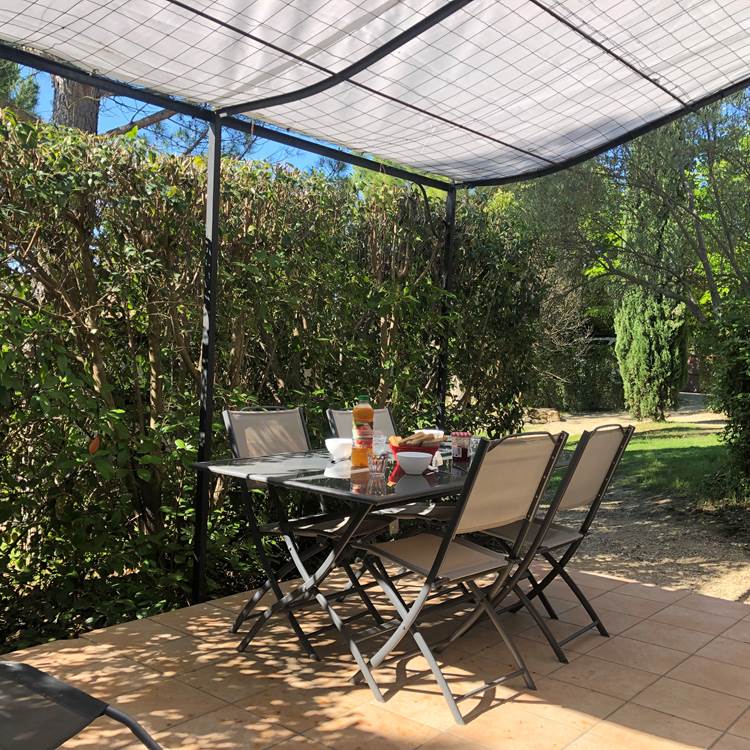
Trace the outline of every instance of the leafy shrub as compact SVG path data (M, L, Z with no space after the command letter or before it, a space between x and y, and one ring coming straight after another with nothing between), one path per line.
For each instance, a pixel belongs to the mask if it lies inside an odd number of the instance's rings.
M685 314L684 305L656 299L641 288L637 287L627 290L615 317L616 351L622 378L626 407L636 419L648 418L656 420L664 420L666 410L677 406L679 390L685 382L687 359Z
M621 410L624 406L623 387L613 343L607 339L591 339L588 346L582 355L567 362L564 371L561 367L561 377L553 383L556 387L548 390L546 403L557 408L578 413Z
M715 333L713 346L712 399L714 407L727 415L728 421L724 431L724 438L729 448L729 462L727 475L723 480L727 492L743 499L750 499L750 300L741 298L725 301L720 314L715 322Z

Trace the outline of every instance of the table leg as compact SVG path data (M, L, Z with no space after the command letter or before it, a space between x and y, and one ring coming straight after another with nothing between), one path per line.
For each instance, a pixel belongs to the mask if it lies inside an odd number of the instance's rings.
M261 564L267 576L267 580L277 599L277 604L285 598L263 546L262 537L252 505L249 491L243 483L242 490L242 496L247 508L251 535L255 544ZM298 639L307 653L314 659L319 660L319 656L301 627L294 614L291 610L287 610L285 614ZM244 637L237 650L243 651L270 615L258 619L248 635Z

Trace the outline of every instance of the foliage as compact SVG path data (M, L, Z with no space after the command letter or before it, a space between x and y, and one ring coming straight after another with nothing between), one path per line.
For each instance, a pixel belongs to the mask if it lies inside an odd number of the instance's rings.
M739 299L726 302L716 322L713 349L714 358L713 381L713 399L715 407L727 415L728 423L724 433L725 441L729 447L730 459L727 476L723 479L730 493L743 498L750 496L750 300Z
M16 120L7 112L0 120L0 354L0 616L6 648L140 616L185 603L189 574L199 373L204 159L158 154L137 137L106 138ZM544 287L532 240L500 214L490 215L481 193L460 203L455 296L448 299L440 283L444 200L398 183L359 184L356 176L331 179L278 166L225 160L222 175L220 292L216 408L262 404L304 405L314 442L324 432L324 408L348 404L359 391L368 390L377 404L391 403L404 430L434 422L438 337L448 336L452 378L463 397L452 404L448 420L496 434L519 427L524 389L533 378L529 350L538 334L539 301ZM209 581L211 593L245 588L257 580L258 568L235 496L218 485L210 512Z
M677 406L679 391L685 380L687 357L684 310L684 306L657 299L641 288L635 287L626 292L615 317L615 325L617 337L615 348L623 384L625 403L632 416L638 419L664 420L666 410Z
M31 76L23 76L19 65L13 62L5 60L0 60L0 106L9 105L20 110L25 113L33 113L37 106L39 94L39 87L35 77Z
M624 405L623 387L613 343L610 339L591 338L586 348L576 356L558 364L557 377L543 381L547 388L538 390L537 402L559 409L576 413L585 413L601 411L620 411Z

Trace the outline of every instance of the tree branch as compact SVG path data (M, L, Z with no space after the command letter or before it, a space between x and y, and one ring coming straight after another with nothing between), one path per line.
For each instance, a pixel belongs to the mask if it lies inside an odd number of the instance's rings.
M141 129L148 127L171 117L176 113L168 109L162 109L152 114L130 122L118 127L105 131L104 135L110 136L123 135L128 133L135 127Z

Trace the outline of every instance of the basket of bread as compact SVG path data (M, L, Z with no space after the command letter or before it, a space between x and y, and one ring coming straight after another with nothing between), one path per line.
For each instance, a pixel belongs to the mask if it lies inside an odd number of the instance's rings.
M444 432L437 430L426 430L422 431L418 431L406 437L391 436L389 440L391 449L395 457L402 451L419 452L429 453L433 455L438 451L442 441L444 440Z

